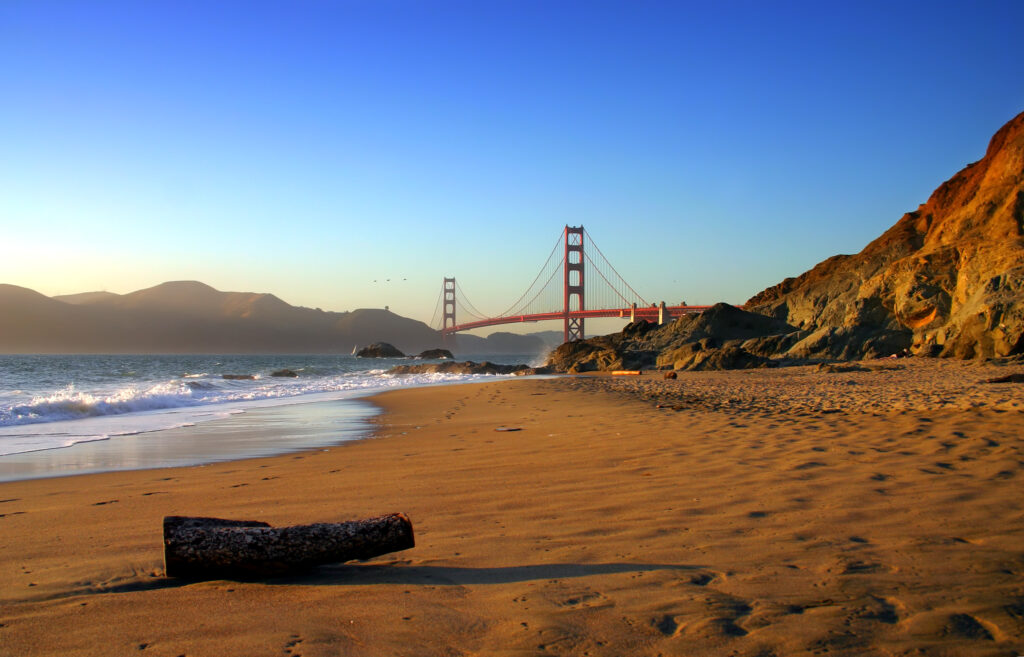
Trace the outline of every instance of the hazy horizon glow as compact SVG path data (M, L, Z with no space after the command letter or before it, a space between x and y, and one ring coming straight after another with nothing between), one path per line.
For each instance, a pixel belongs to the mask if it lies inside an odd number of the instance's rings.
M271 292L291 304L334 310L389 306L396 313L429 322L445 275L454 277L480 311L499 313L527 288L565 224L584 225L620 273L647 299L736 303L834 254L857 252L983 151L993 132L1024 108L1019 30L1024 14L1021 2L926 3L502 1L464 2L82 2L14 0L0 4L0 144L0 213L4 230L0 280L51 295L101 290L124 293L172 280L199 280L223 291Z

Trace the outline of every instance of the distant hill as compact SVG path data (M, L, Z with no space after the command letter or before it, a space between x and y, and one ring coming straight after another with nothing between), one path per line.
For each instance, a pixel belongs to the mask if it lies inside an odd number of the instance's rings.
M348 312L329 312L291 305L269 293L223 292L198 281L174 281L122 295L108 292L92 292L48 297L23 287L0 284L0 353L351 353L354 347L387 341L409 355L444 346L440 334L421 322L380 309L360 309ZM561 332L547 331L530 336L499 332L484 338L458 334L454 352L468 354L538 354L549 350L552 338Z
M380 309L361 309L349 312L328 312L290 305L271 294L223 292L196 281L177 281L122 295L103 292L86 293L50 298L26 288L0 284L0 353L350 353L354 346L385 340L410 353L442 346L440 335L423 323Z
M496 332L489 334L486 338L460 333L457 337L457 348L459 352L467 354L531 354L542 355L561 343L562 332L547 331L527 334L516 334L508 332ZM556 334L560 336L553 345L549 334Z
M75 305L92 303L106 298L119 296L116 294L104 291L98 291L94 292L88 292L75 294L61 295L50 297L55 300Z

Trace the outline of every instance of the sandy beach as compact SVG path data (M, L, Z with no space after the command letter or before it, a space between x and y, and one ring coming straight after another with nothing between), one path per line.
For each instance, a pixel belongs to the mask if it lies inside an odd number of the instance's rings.
M1024 383L984 383L988 378L1024 372L1024 366L909 359L860 362L857 371L819 371L813 367L683 374L674 382L660 376L528 379L391 391L373 399L383 410L371 439L303 453L202 466L87 475L0 484L0 655L189 655L374 655L1013 655L1024 654ZM162 575L161 519L173 514L255 519L279 525L350 520L396 511L410 515L418 546L366 562L327 566L300 576L254 582L169 580Z

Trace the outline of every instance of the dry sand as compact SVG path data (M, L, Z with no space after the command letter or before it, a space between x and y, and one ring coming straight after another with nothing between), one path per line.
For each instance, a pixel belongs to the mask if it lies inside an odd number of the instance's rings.
M831 373L805 368L680 375L680 380L588 378L521 380L401 391L382 395L376 438L316 452L199 467L106 474L0 484L0 655L751 655L1024 655L1024 384L980 384L980 380L1024 368L909 361L868 363L895 370ZM324 567L305 576L255 582L177 582L162 578L161 518L169 513L259 519L278 525L342 520L404 510L416 526L418 547L364 563Z

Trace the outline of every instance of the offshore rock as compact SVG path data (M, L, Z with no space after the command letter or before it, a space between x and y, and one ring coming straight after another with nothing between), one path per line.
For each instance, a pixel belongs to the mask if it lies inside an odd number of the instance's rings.
M452 359L454 358L453 354L448 349L437 348L426 350L417 355L416 358L421 359Z
M389 343L381 342L377 342L358 350L356 356L362 358L404 358L405 354Z
M786 355L799 357L858 358L889 355L909 348L913 354L965 358L1000 357L1024 353L1024 112L1007 123L994 135L982 160L969 165L939 187L920 208L903 216L895 225L856 254L831 256L797 278L790 278L752 297L744 308L784 321L808 333L800 341L785 348Z
M551 373L550 369L532 367L524 364L510 365L497 364L486 361L478 363L471 361L453 362L431 363L395 366L388 370L387 374L399 375L410 374L433 373L478 374L503 375L523 375L546 374Z

